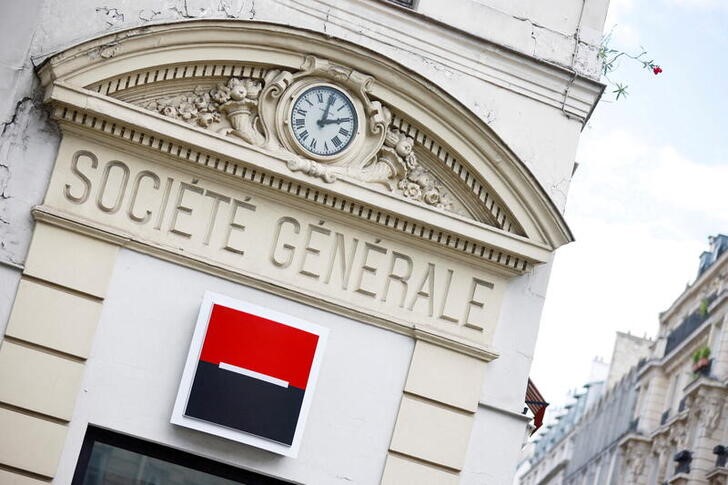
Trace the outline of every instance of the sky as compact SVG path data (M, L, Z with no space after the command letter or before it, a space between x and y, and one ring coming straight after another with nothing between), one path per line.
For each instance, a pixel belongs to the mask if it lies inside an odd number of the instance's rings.
M659 312L666 310L696 276L700 252L708 249L708 235L728 232L728 29L728 0L612 0L605 30L613 32L609 46L632 53L640 53L642 46L664 71L656 76L631 60L621 62L610 79L628 85L628 96L615 101L610 86L582 133L577 158L578 168L571 183L565 216L577 240L557 251L541 322L531 376L554 410L567 400L567 394L587 382L594 357L610 360L616 330L653 338L657 332Z

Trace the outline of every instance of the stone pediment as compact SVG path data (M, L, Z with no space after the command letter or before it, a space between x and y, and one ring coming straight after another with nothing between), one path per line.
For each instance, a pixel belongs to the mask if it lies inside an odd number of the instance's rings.
M317 35L270 25L235 22L195 22L176 25L151 27L91 41L48 60L40 70L55 117L66 130L82 130L118 144L130 144L180 162L203 166L227 177L237 177L344 214L456 252L465 257L474 258L502 272L516 275L549 258L552 250L572 239L560 214L528 169L483 122L430 84L382 57L352 46L331 43ZM357 132L349 147L334 156L318 156L305 150L292 127L292 104L308 87L328 84L348 94L358 117Z
M263 148L286 160L288 169L305 173L329 183L345 178L390 192L400 198L471 218L499 228L516 229L514 224L499 204L494 211L502 211L501 218L485 208L470 188L460 183L447 164L451 155L438 146L433 147L432 137L386 105L370 97L368 85L373 82L372 78L308 55L301 70L293 72L280 69L241 65L233 66L233 75L203 76L197 78L197 73L206 73L205 66L188 66L180 79L152 81L171 68L164 66L144 76L145 83L138 85L136 75L131 87L126 87L110 92L118 80L112 79L89 87L94 90L104 92L112 97L158 113L169 118L228 137L236 142ZM306 153L297 153L295 144L284 135L287 120L278 109L289 91L295 92L297 81L305 86L313 82L338 83L349 86L363 108L364 141L360 149L348 155L324 162L308 158ZM217 66L207 66L211 72L221 71ZM190 80L198 82L191 87Z

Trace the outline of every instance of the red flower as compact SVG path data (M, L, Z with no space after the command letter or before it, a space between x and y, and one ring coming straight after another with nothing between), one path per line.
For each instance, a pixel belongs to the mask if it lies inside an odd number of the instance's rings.
M652 70L654 74L655 75L657 75L664 71L663 70L660 66L654 66Z

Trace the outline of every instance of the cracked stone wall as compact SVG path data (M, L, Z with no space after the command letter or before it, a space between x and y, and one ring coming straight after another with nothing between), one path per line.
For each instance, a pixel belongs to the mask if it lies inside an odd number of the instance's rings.
M606 12L607 0L557 0L546 2L531 0L450 0L446 9L440 0L419 0L416 14L392 7L380 0L112 0L101 2L97 0L34 0L6 3L0 16L0 30L4 46L0 55L0 188L0 261L13 265L22 264L31 231L30 208L41 201L59 137L41 105L33 66L69 46L109 32L155 23L205 18L220 18L275 22L306 28L357 43L395 59L444 88L490 125L528 165L560 208L565 202L581 123L550 107L490 83L472 67L458 62L457 52L437 52L431 48L445 32L462 37L462 48L477 52L479 43L491 41L590 78L598 76L597 48ZM432 32L421 30L422 20L431 19Z
M55 127L48 122L46 113L43 109L30 55L31 42L38 25L42 0L30 0L26 2L4 2L0 16L0 36L3 44L0 50L0 334L4 333L29 242L33 224L30 209L41 201L47 185L59 139Z

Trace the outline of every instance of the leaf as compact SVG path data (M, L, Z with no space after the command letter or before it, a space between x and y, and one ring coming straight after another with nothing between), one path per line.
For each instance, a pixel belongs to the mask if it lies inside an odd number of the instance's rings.
M628 94L627 90L628 86L620 83L615 83L616 90L611 91L616 94L616 100L619 100L620 96L626 97Z

